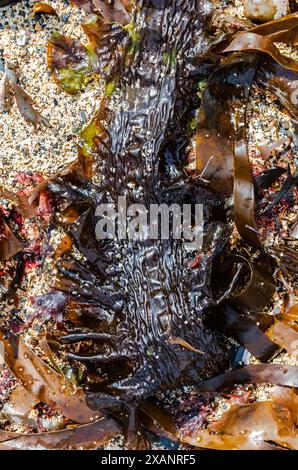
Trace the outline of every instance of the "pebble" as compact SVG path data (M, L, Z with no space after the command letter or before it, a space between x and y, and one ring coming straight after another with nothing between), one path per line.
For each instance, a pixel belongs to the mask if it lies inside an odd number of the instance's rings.
M288 14L289 8L289 1L287 0L244 0L244 13L247 18L257 21L264 22L271 21L280 18Z
M16 42L19 46L25 46L27 42L27 37L24 35L20 35L22 36L17 37Z

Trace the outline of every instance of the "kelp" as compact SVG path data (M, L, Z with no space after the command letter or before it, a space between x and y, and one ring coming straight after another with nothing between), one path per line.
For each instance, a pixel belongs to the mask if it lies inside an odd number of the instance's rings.
M245 241L256 247L261 247L254 216L255 197L248 155L246 131L247 127L247 105L251 86L254 82L260 86L268 88L275 93L281 103L293 116L297 118L297 107L293 98L297 90L298 67L297 62L281 54L275 45L273 41L278 40L288 40L287 32L291 29L291 38L297 27L297 14L293 14L284 19L265 24L246 32L242 32L235 35L227 46L221 51L224 55L233 53L228 59L224 59L215 72L210 77L203 93L197 133L196 152L196 174L204 177L211 188L228 194L234 193L234 212L235 222L239 233ZM265 62L258 61L258 53L263 53L267 58Z
M298 74L294 71L286 69L279 64L268 58L263 62L258 71L256 78L256 83L260 86L268 90L276 96L283 109L285 109L295 121L298 121L298 113L297 109L298 95Z
M224 413L220 420L210 425L208 429L195 432L190 436L180 436L181 441L202 448L222 450L281 450L279 446L290 449L298 449L298 435L295 424L296 424L291 415L283 400L280 400L278 405L270 401L241 406L234 405L228 411ZM278 446L274 447L273 443Z
M96 13L102 16L107 23L111 23L115 22L124 25L130 22L130 18L129 11L131 10L133 2L130 0L114 0L112 4L108 4L102 0L72 0L72 3L79 7L83 9L88 13Z
M49 125L48 120L44 117L35 109L34 104L35 104L31 97L17 84L17 78L14 72L10 68L6 67L5 72L5 77L11 88L19 111L23 118L29 123L36 127L36 128Z
M8 400L5 403L1 410L0 415L2 419L7 419L11 421L11 418L16 418L17 422L24 422L29 421L28 415L32 410L39 402L38 398L35 397L30 393L21 385L17 385L10 395Z
M250 32L245 32L243 33L238 33L231 42L222 52L223 54L227 53L236 52L260 52L264 54L269 55L273 60L286 69L298 72L298 64L295 60L290 58L283 55L269 38Z
M198 391L203 392L213 392L227 386L246 383L257 384L272 384L298 388L298 367L293 365L275 364L258 364L227 372L209 380L201 382L198 387Z
M272 21L256 26L248 31L258 35L265 36L273 42L282 42L295 45L297 44L298 36L298 14L297 12L283 17L277 20Z
M217 305L227 301L237 309L245 313L251 314L262 311L265 307L269 305L275 290L275 282L272 275L272 268L271 263L267 256L261 255L258 260L251 260L246 256L244 256L240 254L231 254L226 256L215 264L213 268L211 283L211 287L213 294L217 299Z
M276 182L279 178L281 176L287 171L285 168L281 167L274 167L264 171L263 173L256 177L255 178L254 180L257 186L262 189L269 189L272 184Z
M183 178L167 181L159 168L166 165L163 153L165 144L184 131L177 122L185 114L184 108L195 106L191 98L194 83L193 70L188 74L185 59L205 50L192 43L203 31L197 20L190 36L188 21L194 18L204 20L207 8L198 13L196 1L187 6L187 12L181 9L181 2L154 4L154 8L145 7L132 25L123 2L114 2L115 8L99 0L75 2L96 15L83 27L90 40L90 49L69 38L56 35L49 47L49 60L54 74L66 91L80 91L87 75L96 71L108 78L100 111L81 134L87 143L81 150L81 166L48 181L58 208L60 202L63 207L61 224L74 244L87 261L68 254L68 248L59 263L59 275L56 287L67 295L69 302L82 318L88 312L92 329L82 325L86 318L78 319L79 328L60 339L67 346L77 343L75 354L70 348L69 359L84 362L89 379L99 364L107 376L96 381L97 390L106 389L107 381L117 394L108 398L127 407L130 433L137 430L137 406L159 388L197 382L210 366L213 373L217 366L216 361L225 359L216 335L203 325L202 319L208 306L226 299L244 307L258 309L271 297L272 287L270 281L256 291L264 298L252 297L262 278L250 271L247 279L239 284L235 274L223 297L216 299L209 289L212 266L222 252L227 236L222 223L206 224L213 237L211 243L205 244L196 264L187 269L181 262L185 254L179 243L172 245L166 242L160 245L140 244L127 251L113 241L102 243L94 240L95 208L99 202L111 202L120 194L127 194L132 202L159 201L177 196L182 202L192 200L208 203L208 223L214 208L222 210L221 203L209 192ZM246 137L248 96L259 66L257 56L243 54L226 58L210 79L204 94L202 125L197 145L199 149L206 145L208 152L200 170L202 178L210 178L212 184L220 162L217 189L229 195L234 192L235 217L240 236L256 247L261 248L254 221L254 187L249 165ZM235 338L245 343L262 361L271 357L279 347L271 342L254 323L230 307L223 321ZM271 375L261 365L258 370L231 371L232 378L219 380L223 385L237 381L237 374L252 382L264 381L296 384L297 369L278 370L268 365ZM66 407L63 395L57 405L51 394L51 382L45 381L50 389L39 397L74 421L83 422L80 407ZM87 149L99 154L102 164L98 166L104 181L103 186L95 187L90 182L92 171ZM14 437L8 441L7 446L46 445L46 436ZM166 7L171 28L176 30L175 40L182 47L178 55L165 28L158 29ZM271 448L270 443L249 440L250 448ZM226 447L236 446L234 436L220 437ZM93 412L80 402L87 416L94 418ZM238 438L238 448L247 444L247 439ZM199 390L208 388L210 381L201 383ZM98 398L103 409L105 403L99 391ZM50 369L59 383L62 376ZM196 315L189 310L190 299ZM79 434L82 427L71 430ZM156 416L152 409L147 416ZM134 191L141 186L142 192Z
M50 5L46 3L38 2L34 4L32 10L35 15L38 14L43 14L55 16L59 16L58 15L55 9Z
M84 3L88 11L98 13L89 17L82 27L89 40L89 44L86 46L82 45L79 41L70 37L55 33L50 40L48 44L48 64L54 78L64 91L73 94L83 89L90 80L98 73L107 79L115 74L123 56L123 51L128 48L130 43L133 47L137 40L137 33L130 21L130 14L120 0L111 5L99 0L95 2L88 2L88 6ZM79 4L82 2L78 1L73 3Z
M0 261L6 260L11 258L22 250L23 246L21 242L13 233L11 229L6 222L3 216L0 211Z
M5 432L0 430L0 450L62 450L91 450L96 449L118 435L121 431L119 425L112 419L103 417L95 422L80 426L75 426L68 429L57 431L33 434L22 434Z
M298 171L297 174L291 175L293 174L289 173L287 178L280 189L275 196L272 202L270 202L267 206L261 213L261 214L265 214L271 211L283 200L284 200L293 189L298 186Z
M48 44L48 63L53 77L63 90L71 94L77 93L78 91L82 90L91 79L95 71L94 63L95 59L93 51L82 45L79 41L63 35L55 33L51 38Z
M281 347L287 350L288 353L296 357L298 356L298 332L282 322L276 322L267 332L267 336Z
M178 179L166 178L169 165L164 155L164 146L184 137L188 114L197 102L196 92L197 78L194 68L186 66L189 56L205 57L211 47L206 35L209 11L204 1L199 11L197 1L186 2L183 6L177 0L170 2L145 3L136 13L134 25L103 24L100 14L83 26L101 63L110 66L103 72L107 79L104 98L94 120L80 133L85 141L83 152L96 154L96 170L103 180L96 186L87 179L69 172L51 179L49 186L60 213L59 222L83 257L77 257L67 253L58 263L58 276L55 288L67 294L75 329L61 338L70 360L82 362L86 367L86 373L98 393L98 407L124 409L128 420L129 436L135 435L138 428L139 403L159 389L199 380L200 375L217 368L217 361L222 362L226 357L222 342L218 335L205 327L202 322L205 310L215 300L209 291L210 274L215 257L221 253L230 235L228 227L217 218L222 211L223 201L209 191L190 181L177 164ZM97 240L94 236L96 221L96 207L102 202L115 203L119 195L126 195L130 203L168 202L177 200L179 204L201 201L205 208L207 237L202 252L202 258L197 268L191 267L193 253L188 254L180 240L145 241L140 243L109 240ZM123 41L113 50L114 38L123 36ZM104 34L108 55L102 45L102 30ZM161 27L166 10L167 26ZM205 39L198 44L196 38L201 34ZM98 366L103 370L103 378L97 373ZM181 154L181 167L187 159ZM179 123L185 113L185 122ZM107 403L103 394L108 395L109 399ZM175 44L181 48L177 54ZM192 316L192 307L196 313Z
M212 314L208 317L207 325L212 328L215 328L223 332L232 337L245 347L253 356L262 361L266 362L272 358L279 349L273 338L268 338L261 330L257 323L256 318L247 315L236 311L229 304L225 304L212 310Z
M278 245L267 249L271 256L276 260L279 267L282 272L287 276L293 273L298 273L298 255L297 250L289 246L285 245Z
M228 195L234 192L234 211L235 221L239 232L242 237L256 247L260 246L254 219L254 189L250 169L247 150L246 131L247 107L250 89L254 80L257 68L256 58L252 57L248 60L242 57L234 57L224 60L223 62L210 78L203 95L196 140L196 173L204 173L204 179L210 182L210 187L216 190L223 191Z
M38 400L47 404L54 409L59 411L66 417L78 423L87 423L98 418L98 414L90 409L86 403L84 393L81 389L79 389L68 381L44 362L12 333L0 330L0 340L4 346L5 350L5 362L14 375L20 380L27 392L37 398Z

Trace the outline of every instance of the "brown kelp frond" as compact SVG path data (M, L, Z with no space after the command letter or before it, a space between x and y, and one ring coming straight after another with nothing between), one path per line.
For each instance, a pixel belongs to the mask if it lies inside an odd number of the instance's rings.
M256 34L267 37L273 42L284 42L288 44L296 45L298 38L298 13L296 12L281 18L277 20L271 21L254 27L250 29L250 32Z
M234 191L234 209L236 226L241 236L255 247L259 247L260 243L254 219L254 190L248 157L246 132L247 122L247 108L250 89L253 83L257 69L258 60L254 55L248 59L241 56L224 60L218 69L212 75L204 92L200 113L196 144L196 172L204 176L204 180L210 181L210 187L216 190L224 191L228 196Z
M13 233L11 229L6 222L2 213L0 211L0 259L1 261L10 259L11 258L22 250L23 246L21 242Z
M298 72L298 66L297 61L281 54L278 49L270 39L266 37L250 32L246 32L242 33L238 33L234 38L230 44L221 53L244 52L260 52L270 56L274 60L286 69L291 70Z
M288 246L284 245L280 245L272 248L268 249L268 251L272 257L276 260L279 267L282 272L287 276L293 273L298 273L298 255L297 250Z
M8 86L9 87L14 97L19 111L22 116L26 121L32 125L37 128L44 126L48 126L49 124L48 120L38 112L35 108L35 104L31 97L18 85L16 75L10 68L6 67L2 81L0 93L0 110L4 111L3 110L5 106L5 102L8 90Z
M281 396L278 403L269 401L248 405L240 406L234 405L225 413L219 421L211 425L207 429L195 432L191 435L180 435L181 441L198 447L221 450L281 450L280 447L274 447L273 443L279 446L290 449L298 449L298 435L296 427L297 422L293 418L290 413L286 401Z
M93 77L95 70L95 59L93 51L82 45L79 41L63 35L55 33L51 38L48 44L48 50L47 54L48 58L48 64L53 77L66 93L74 94L83 89Z
M235 310L229 305L226 304L214 309L208 319L207 325L227 334L228 336L232 337L245 347L253 356L261 361L267 362L269 360L276 354L279 348L273 338L269 339L258 325L258 319L254 318Z
M43 14L47 15L58 16L57 12L56 11L52 6L46 3L38 2L34 4L32 10L35 15Z
M104 417L94 422L80 426L75 426L65 430L33 434L27 434L11 433L0 430L0 450L62 450L89 450L96 449L118 435L121 431L119 426L114 420Z
M270 38L270 34L279 34L278 40L287 39L286 33L291 30L291 37L297 29L297 14L293 14L285 19L266 24L249 31L236 34L229 44L221 53L228 54L234 53L222 61L217 70L211 76L203 92L197 132L195 161L191 161L189 169L202 179L213 189L224 192L229 196L233 191L234 197L234 213L236 226L241 237L250 244L256 247L261 247L261 243L254 218L255 206L255 197L247 146L247 107L251 88L254 83L266 87L276 95L281 103L293 116L297 118L297 107L294 99L297 93L298 66L296 61L281 54L273 42L277 37ZM264 54L268 57L265 62L259 60L259 54ZM277 203L282 196L282 192L277 199Z
M43 361L32 351L14 334L7 331L0 330L0 341L4 347L4 354L5 362L16 378L20 380L26 391L39 401L44 402L54 409L59 411L67 418L75 422L84 424L89 422L98 418L98 414L90 409L86 404L84 392L66 379L54 370Z
M282 322L277 322L269 329L267 333L268 337L282 348L287 350L287 352L295 357L298 357L298 332L286 324Z
M298 98L298 87L297 85L298 75L296 71L286 69L278 63L269 58L263 61L259 69L256 78L257 85L268 90L275 95L281 105L290 115L298 123L298 110L297 106Z
M72 3L79 7L83 9L88 13L95 13L103 17L107 23L118 23L122 25L127 25L130 21L130 12L132 8L133 2L130 0L114 0L113 3L109 3L103 0L72 0Z
M125 54L129 51L130 46L135 46L137 41L137 33L134 29L134 25L130 23L131 15L126 9L122 2L118 0L111 5L99 0L87 3L78 1L73 2L79 6L86 7L87 11L97 13L89 17L82 27L89 40L89 44L86 46L82 45L78 40L56 33L53 35L48 44L48 64L52 72L54 78L64 91L73 94L83 89L90 80L98 73L102 76L108 79L116 74L123 63Z
M198 387L199 392L212 392L231 385L248 383L253 384L272 384L298 388L298 366L279 364L258 364L239 369L233 370L220 375L212 379L202 382Z

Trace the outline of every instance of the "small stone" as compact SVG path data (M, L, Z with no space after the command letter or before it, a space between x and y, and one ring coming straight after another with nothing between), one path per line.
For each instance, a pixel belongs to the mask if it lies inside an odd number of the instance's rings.
M70 16L70 14L66 13L62 13L60 17L62 21L66 23L68 20Z
M244 0L244 13L246 17L256 21L265 22L280 18L288 14L289 8L289 0Z
M82 123L86 123L87 121L87 116L85 111L81 111L80 115Z
M27 38L26 35L22 35L16 38L18 39L16 41L19 46L25 46L27 42Z

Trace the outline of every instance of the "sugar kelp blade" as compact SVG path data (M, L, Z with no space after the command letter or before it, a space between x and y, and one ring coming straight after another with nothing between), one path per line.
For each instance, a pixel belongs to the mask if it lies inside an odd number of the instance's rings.
M254 188L249 161L247 146L247 119L246 114L250 90L255 77L259 61L255 55L248 58L240 56L235 58L231 56L224 60L209 80L203 96L196 139L196 173L209 182L211 188L229 195L234 192L234 210L236 226L242 238L255 247L261 247L254 219L254 209L255 205Z
M235 127L233 116L233 112L245 105L244 100L243 89L249 89L251 85L257 66L256 60L252 58L247 61L246 58L230 58L224 61L211 76L208 81L203 93L201 106L199 114L199 119L196 140L196 173L201 175L205 180L209 181L209 186L216 191L224 192L229 196L233 191L233 173L234 167L233 158Z
M22 243L20 241L13 233L11 229L8 225L0 213L0 260L6 260L11 258L18 253L23 249Z
M0 430L0 450L87 450L98 449L99 446L103 445L118 435L121 431L119 426L114 420L107 418L102 418L99 420L85 425L72 427L72 428L59 431L31 434L8 433Z
M45 403L54 409L59 411L67 418L75 422L85 424L98 418L98 414L87 406L83 390L76 387L44 362L24 343L20 341L18 337L12 333L0 330L0 341L4 346L4 356L6 365L21 382L26 390L33 395L40 401Z
M212 392L231 385L247 383L256 384L273 384L297 388L298 386L298 366L278 364L258 364L227 372L209 380L201 382L198 387L198 391L203 392Z
M298 62L282 54L275 45L269 38L250 32L241 32L236 35L228 46L221 53L244 52L257 52L265 54L271 57L275 61L288 70L292 70L298 72Z
M298 13L296 12L273 21L267 22L250 29L250 32L258 35L265 36L274 42L284 42L288 44L296 45L298 40Z
M222 415L221 419L211 424L208 429L202 430L194 431L189 435L179 435L182 442L190 444L200 448L204 448L220 450L271 450L294 449L298 449L298 436L295 427L295 423L287 408L284 404L277 406L271 401L264 402L242 406L234 405Z
M298 332L294 330L294 329L287 325L282 322L276 322L267 332L267 336L273 341L281 347L287 350L287 352L297 358L298 356Z

